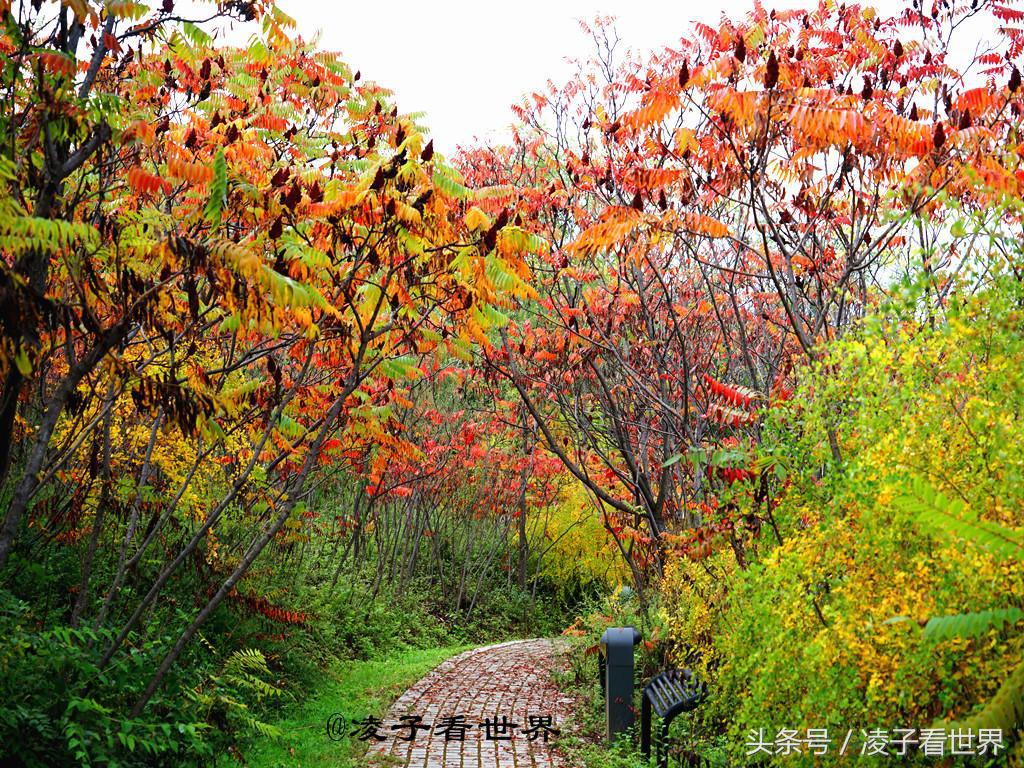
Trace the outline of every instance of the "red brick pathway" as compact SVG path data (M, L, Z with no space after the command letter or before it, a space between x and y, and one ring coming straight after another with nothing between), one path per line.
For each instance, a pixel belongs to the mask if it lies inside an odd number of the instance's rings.
M521 731L530 727L530 716L551 716L556 729L571 725L572 700L557 690L551 680L551 671L558 663L556 642L539 639L513 642L471 650L444 662L402 695L392 707L379 731L387 740L372 745L366 755L373 765L408 766L412 768L565 768L567 762L541 736L543 729L539 729L534 740ZM511 740L487 740L484 724L486 717L499 724L505 716L520 727L514 729ZM472 727L464 732L464 740L449 740L435 728L444 718L460 716ZM410 730L391 731L391 726L401 723L400 717L422 716L422 723L432 725L430 730L417 731L415 741L403 741L398 737L408 737ZM506 735L495 729L491 736Z

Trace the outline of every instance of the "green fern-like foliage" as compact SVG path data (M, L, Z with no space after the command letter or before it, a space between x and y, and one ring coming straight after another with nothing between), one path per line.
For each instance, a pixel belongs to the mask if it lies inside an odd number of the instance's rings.
M278 727L265 722L242 711L239 715L239 720L244 726L246 730L268 739L275 739L283 736L283 731Z
M215 710L243 729L268 738L275 738L281 735L281 730L261 720L252 713L246 700L259 702L267 698L283 696L283 689L267 679L273 675L262 652L249 648L235 651L225 661L218 675L211 676L204 685L189 692L189 697L205 714L208 719Z
M896 504L906 511L914 515L924 524L952 537L968 541L1000 558L1019 558L1024 555L1024 544L1018 535L1002 526L978 518L962 500L949 498L937 491L927 482L919 478L913 478L911 482L911 493L897 497Z
M34 251L49 253L59 253L80 246L96 249L99 245L99 233L96 228L88 224L33 216L11 195L0 196L0 250L16 255ZM6 185L14 181L14 166L10 159L3 157L0 161L0 184Z
M42 251L48 253L59 253L80 245L94 248L98 247L99 237L97 230L91 225L54 219L47 219L29 216L16 206L5 206L0 211L0 248L18 255L32 251Z
M963 721L953 726L977 731L983 728L992 729L1001 729L1004 734L1012 734L1024 725L1024 664L1020 664L1003 683L997 692L980 711Z
M996 524L978 518L962 500L948 498L919 477L911 480L911 493L897 498L896 503L905 510L917 516L918 520L949 536L966 541L1002 559L1024 556L1024 545L1016 533ZM977 712L964 721L951 725L978 730L983 728L1000 729L1005 733L1013 733L1024 724L1024 664L1019 664L1003 682L996 694ZM937 641L955 638L977 638L994 629L1013 627L1024 618L1024 611L1015 607L930 618L924 630L925 637Z
M264 656L258 649L243 649L233 652L224 664L223 677L232 683L235 687L255 693L259 699L270 697L281 697L283 690L274 684L262 678L272 676Z
M1024 619L1024 610L1012 607L1005 609L998 609L947 616L931 617L924 628L924 636L931 640L940 641L956 638L978 638L993 629L1000 629L1008 625L1012 627Z
M214 161L214 177L209 190L210 195L204 211L207 219L216 226L220 224L222 212L227 193L227 169L225 156L222 148L217 151Z

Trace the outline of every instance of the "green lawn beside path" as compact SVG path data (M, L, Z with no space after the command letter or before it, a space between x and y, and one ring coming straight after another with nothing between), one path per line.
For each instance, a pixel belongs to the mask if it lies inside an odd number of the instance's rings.
M263 739L250 743L244 752L246 764L252 768L346 768L360 765L365 744L348 735L349 726L340 740L332 740L327 733L327 721L337 713L342 713L349 723L370 716L383 717L391 703L409 687L444 660L474 646L467 645L402 651L382 659L340 662L325 672L322 685L308 692L308 696L298 695L298 701L286 710L285 717L271 723L282 731L282 737L275 739Z

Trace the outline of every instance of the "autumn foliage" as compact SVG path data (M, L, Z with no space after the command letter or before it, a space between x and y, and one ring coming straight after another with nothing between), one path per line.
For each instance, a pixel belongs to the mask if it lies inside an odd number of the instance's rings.
M861 677L834 681L850 719L877 705L892 717L949 718L1018 711L1020 666L999 659L974 633L942 658L971 668L966 683L929 702L927 685L904 702L892 686L928 654L922 634L878 640L849 596L861 588L879 599L869 626L967 608L981 573L1017 585L1020 571L991 537L1020 545L1019 499L1009 492L1019 440L990 402L1020 405L1001 360L1018 361L1020 249L1010 234L1020 229L1023 12L999 2L910 3L891 18L863 5L823 3L789 11L754 6L744 18L694 26L651 57L622 56L607 18L584 27L595 50L576 78L534 94L513 109L518 122L506 141L440 153L418 118L400 111L395 95L294 33L294 19L267 2L209 3L210 19L162 2L1 2L3 67L0 172L0 574L4 588L26 602L53 560L56 614L36 619L80 633L91 666L75 696L92 702L97 679L146 654L148 667L101 709L127 728L153 727L145 712L173 710L160 693L225 610L258 622L262 635L296 638L339 609L337 584L364 587L370 601L426 583L437 613L472 620L493 583L534 604L539 590L574 599L629 579L647 616L665 616L674 659L696 660L727 701L700 723L709 744L752 724L752 710L733 704L751 647L803 645L791 685L851 664ZM926 521L951 510L957 538L982 549L952 567L933 558ZM751 685L768 712L830 717L824 698L779 692L760 679ZM895 577L932 585L942 596L909 604L873 579L890 561ZM258 28L246 49L215 44L218 23ZM906 502L899 471L945 485L917 502ZM955 506L942 500L975 482L991 492ZM1010 587L986 595L997 611L1021 607ZM997 37L981 54L965 42L981 27ZM982 436L999 427L1010 447L1001 453ZM975 314L998 330L988 339L969 326ZM154 740L153 756L185 748Z

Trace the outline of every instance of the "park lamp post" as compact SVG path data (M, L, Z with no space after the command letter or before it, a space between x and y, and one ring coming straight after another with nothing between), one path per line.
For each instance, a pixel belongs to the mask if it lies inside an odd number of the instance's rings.
M607 739L612 743L620 733L628 730L635 723L634 690L634 648L641 641L642 634L633 627L614 627L606 630L601 639L601 652L599 662L602 686L605 692L606 728Z

